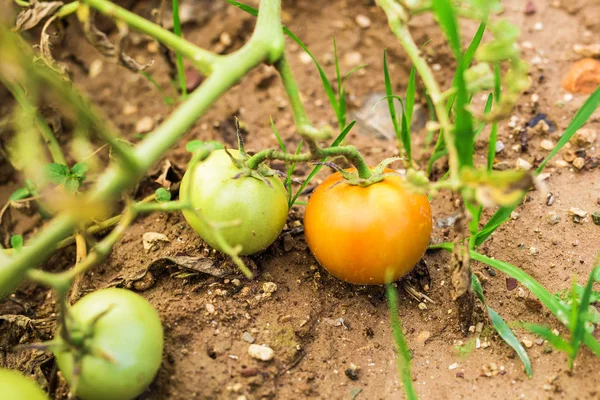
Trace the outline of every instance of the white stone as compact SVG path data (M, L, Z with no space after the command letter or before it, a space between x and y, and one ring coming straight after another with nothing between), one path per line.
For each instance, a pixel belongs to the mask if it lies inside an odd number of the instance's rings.
M253 344L248 347L248 354L253 358L263 361L271 361L274 357L274 351L270 347L262 345Z

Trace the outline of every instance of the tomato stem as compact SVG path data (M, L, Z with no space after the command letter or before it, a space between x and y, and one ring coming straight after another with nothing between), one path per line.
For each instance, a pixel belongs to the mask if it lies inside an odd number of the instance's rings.
M267 160L279 160L289 162L307 162L320 160L325 157L330 157L343 156L356 167L360 179L368 179L374 175L355 146L343 146L320 148L315 142L310 139L305 139L309 145L309 152L298 154L288 154L276 149L268 149L260 151L248 159L246 165L251 169L257 169L261 163Z

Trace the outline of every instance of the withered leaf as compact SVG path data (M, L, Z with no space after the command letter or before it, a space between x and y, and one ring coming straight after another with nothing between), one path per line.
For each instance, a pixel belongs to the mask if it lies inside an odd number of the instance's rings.
M42 20L55 14L58 9L64 5L64 3L60 1L48 1L40 2L37 0L32 0L29 7L21 11L17 16L15 27L15 30L21 32L31 29L39 24Z

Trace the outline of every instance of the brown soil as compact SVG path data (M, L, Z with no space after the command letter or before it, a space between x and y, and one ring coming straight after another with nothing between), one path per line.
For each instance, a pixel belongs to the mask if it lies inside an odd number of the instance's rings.
M401 397L383 287L355 287L339 281L320 268L307 249L298 222L302 220L302 206L292 211L285 236L262 254L253 258L258 275L254 281L238 281L199 274L181 278L176 267L153 269L152 278L133 286L159 310L165 328L166 346L159 375L142 399L250 399L271 398L392 399ZM415 274L413 282L436 302L423 310L401 289L399 310L413 355L413 379L419 395L425 399L493 398L599 398L600 360L583 348L577 360L574 374L568 374L565 355L535 344L528 350L535 375L529 380L513 351L495 334L479 304L474 323L484 322L482 333L461 334L456 306L449 296L448 254L433 251L425 256L431 280L427 291ZM568 288L574 275L582 282L591 270L598 247L599 228L590 221L576 225L567 214L572 206L591 212L600 209L600 180L597 170L581 171L550 166L547 184L556 201L549 207L544 194L535 190L512 218L483 247L484 254L518 265L553 293ZM533 85L514 112L520 127L538 112L546 113L558 128L550 137L555 142L586 97L577 95L566 103L559 82L577 57L571 50L575 43L588 43L600 36L596 0L570 1L568 6L551 6L549 1L536 0L536 14L526 17L521 0L507 0L504 17L521 27L526 60L542 62L532 67ZM410 67L382 12L370 1L338 1L326 2L284 2L286 23L320 60L332 60L332 35L336 38L344 71L353 67L343 61L356 51L368 66L348 81L351 109L355 110L367 94L383 91L382 52L387 47L392 76L398 92L403 92ZM232 144L235 137L230 118L237 116L248 126L247 146L251 151L277 145L268 123L271 114L287 144L294 148L298 141L282 87L270 68L261 66L215 104L166 159L183 168L188 160L184 142L193 139L213 139ZM208 251L180 214L152 214L138 219L107 260L82 280L81 293L109 286L124 285L149 267L153 260L180 254L201 256ZM56 398L67 398L64 382L56 378L52 357L39 351L9 352L12 346L51 338L57 315L51 292L26 283L10 299L0 303L0 364L35 374L40 383L54 392ZM161 122L172 110L143 78L104 61L101 75L91 80L74 62L69 64L76 82L133 142L135 121L147 115ZM474 263L473 268L483 278L487 301L507 322L528 321L547 324L566 333L553 316L520 287L509 291L503 274L490 275L482 264ZM221 32L228 32L233 42L228 52L248 40L255 19L232 7L214 6L211 14L199 7L202 24L185 24L185 37L207 49L217 48ZM317 125L335 122L314 65L301 63L299 48L289 41L288 54L309 114ZM419 44L431 39L427 47L431 62L443 66L437 76L449 85L453 65L440 32L430 17L419 17L410 24ZM499 135L506 147L497 160L512 163L519 157L536 164L547 153L539 147L541 133L528 136L528 150L512 149L521 139L503 122ZM373 163L397 153L396 142L374 136L365 129L356 129L349 137ZM63 48L88 65L101 57L83 40L75 23L70 25ZM435 222L456 212L455 197L445 193L434 199L434 243L453 237L449 228L438 229ZM148 51L149 41L141 41L130 49L140 60L157 59L150 71L166 90L171 90L164 62ZM250 359L244 331L275 350L275 361L266 363ZM161 232L171 240L152 252L143 251L142 233ZM53 270L68 268L75 255L72 247L54 256L46 265ZM20 222L11 232L32 235L39 220ZM362 13L373 21L369 29L360 29L353 18ZM149 193L159 186L151 178L142 183L138 196ZM18 184L8 181L1 188L0 205ZM459 352L456 346L470 347L478 338L491 346ZM500 374L485 378L481 369L495 362ZM485 161L486 130L478 147L477 162ZM549 225L544 216L553 210L562 217L557 225ZM358 367L358 380L350 380L345 372L353 364ZM275 282L278 290L269 294L262 289L265 282ZM477 25L465 22L464 37L471 37ZM596 113L588 127L600 129L600 115ZM136 11L147 15L152 6L143 3ZM128 104L139 109L129 116L122 112ZM518 338L536 338L515 327ZM325 63L328 76L334 76L332 63ZM532 94L540 95L538 104L531 103ZM415 139L421 149L424 134ZM600 155L592 146L587 155ZM543 23L543 30L533 29L537 22ZM300 177L308 171L306 166L297 172ZM482 108L484 100L476 99L475 105Z

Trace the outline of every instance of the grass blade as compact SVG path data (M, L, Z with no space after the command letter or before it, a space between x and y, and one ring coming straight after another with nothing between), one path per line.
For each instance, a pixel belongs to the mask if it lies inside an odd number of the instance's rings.
M571 340L572 355L570 359L570 367L572 368L573 361L577 355L580 346L585 332L585 325L587 321L587 316L589 311L590 301L593 286L596 281L597 274L600 273L600 267L595 267L591 272L583 293L581 299L579 306L578 307L576 301L573 302L573 309L577 308L577 312L575 322L572 333Z
M589 97L584 104L579 110L561 137L557 144L536 170L538 174L542 171L551 158L558 153L558 152L587 121L590 117L600 105L600 85Z
M287 152L285 144L282 139L271 116L270 117L270 121L272 129L275 135L279 145L280 149L285 153Z
M552 294L531 276L519 268L509 263L487 257L471 249L470 253L471 259L478 261L493 267L499 271L515 279L525 287L545 305L556 317L565 326L570 329L569 313L556 297ZM595 354L600 358L600 343L590 334L584 331L583 343ZM443 249L451 252L453 248L453 243L442 243L442 244L430 246L430 249Z
M407 86L405 95L406 107L405 112L407 124L409 128L411 127L412 121L413 112L414 108L416 91L416 70L414 66L412 66ZM410 134L410 129L409 130L409 136Z
M299 196L314 177L321 169L323 165L316 165L298 190L292 200L291 205L296 204L296 201ZM335 147L339 145L345 138L357 121L354 120L349 123L333 142L330 147ZM323 162L327 160L327 157L319 161Z
M184 100L187 96L187 88L182 55L179 52L175 51L176 57L176 62L178 74L178 78L180 86L181 95ZM179 0L172 0L173 27L173 30L176 36L182 37L182 33L179 12Z
M386 295L388 302L388 306L389 310L391 327L397 354L396 358L398 371L402 382L406 400L407 399L417 399L417 395L412 382L411 365L411 358L404 334L403 333L401 322L398 316L398 303L396 289L393 285L389 284L386 287Z
M384 50L384 60L383 64L384 72L384 82L387 100L389 112L396 135L399 140L401 140L400 133L400 127L399 127L393 95L393 91L390 77L387 62L387 50ZM404 148L406 144L402 142L401 144Z
M480 301L485 305L493 325L500 336L509 346L513 348L523 363L525 368L526 374L530 377L532 377L532 367L531 362L525 349L518 339L516 337L510 328L497 312L494 311L486 302L483 294L483 290L479 281L475 274L472 274L472 286Z
M572 137L587 121L590 117L600 105L600 86L595 92L591 94L584 104L575 116L563 134L561 138L555 147L536 170L536 174L540 174L549 161ZM501 207L490 219L478 234L476 240L476 246L480 246L498 227L508 219L511 213L518 205L511 207Z

